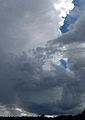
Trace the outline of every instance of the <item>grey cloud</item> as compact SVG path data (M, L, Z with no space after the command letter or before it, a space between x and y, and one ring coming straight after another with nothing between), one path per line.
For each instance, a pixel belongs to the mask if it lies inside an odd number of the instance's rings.
M50 46L48 42L48 46L46 49L42 48L37 49L48 53L45 55L53 55L53 51L56 52L61 52L62 50L61 51L57 51L58 49L56 48L55 50L55 46L57 46L57 42L58 43L63 46L68 45L68 49L70 46L70 49L65 50L65 53L63 50L63 57L67 57L69 60L70 69L73 73L73 77L72 74L69 76L68 72L63 72L63 70L60 66L58 69L58 65L55 70L55 71L52 72L55 73L54 76L51 77L52 74L49 75L51 76L44 78L42 77L41 77L44 82L45 85L43 86L43 84L42 82L40 83L43 87L43 89L46 84L45 83L46 79L48 83L49 83L50 79L52 80L52 84L50 85L55 85L57 86L50 86L53 88L58 88L58 87L63 89L63 92L62 90L61 94L60 100L57 100L57 96L55 100L55 96L54 98L55 101L56 99L56 104L54 101L50 103L48 102L48 104L44 103L39 103L40 99L38 99L38 103L33 103L27 106L31 109L31 112L33 107L33 111L34 113L34 108L37 108L37 105L39 110L41 107L41 111L35 111L38 113L43 113L43 111L47 111L45 112L49 114L51 113L54 114L58 113L58 114L62 113L66 113L71 114L77 113L83 110L85 106L84 107L84 103L85 97L84 98L85 92L85 88L84 90L85 83L84 79L85 79L84 75L85 71L85 57L84 48L82 47L77 48L75 47L81 43L84 43L84 15L81 20L79 20L74 26L77 28L67 33L56 40L49 42L53 44L50 44ZM71 49L71 47L73 44L74 42L75 44L74 49ZM41 97L43 100L44 101L46 90L43 97ZM58 93L56 91L56 93L55 95ZM52 51L49 53L47 52ZM36 94L39 95L40 97L40 94ZM49 86L46 87L49 88ZM43 95L42 93L41 96ZM35 98L37 99L36 96ZM41 86L40 88L42 88ZM51 100L47 100L49 101ZM52 107L51 105L52 103ZM45 73L44 74L45 76ZM44 80L45 78L45 81ZM50 93L50 90L49 91ZM45 101L46 103L46 100Z
M0 85L0 103L5 105L10 104L14 104L22 108L27 111L34 113L41 114L43 113L48 114L71 114L78 113L84 109L85 105L85 83L84 79L85 79L84 75L85 71L85 58L84 49L80 48L76 48L76 45L79 45L79 43L84 43L84 28L85 30L84 21L84 16L72 27L69 29L73 29L66 33L59 38L55 40L53 40L47 43L46 47L39 47L33 50L32 51L32 55L31 58L28 52L28 54L24 53L16 55L10 54L12 55L7 56L6 52L2 51L5 49L5 51L8 50L10 44L12 48L14 44L14 49L16 49L16 44L10 43L9 45L8 38L8 33L12 34L12 38L14 34L14 38L15 37L14 32L8 32L12 30L10 27L11 25L16 27L17 29L16 21L18 21L18 24L23 15L21 12L22 10L22 6L24 6L23 8L23 12L29 11L29 15L24 17L29 18L30 14L35 14L38 10L33 7L35 9L33 11L29 10L28 9L27 5L25 5L24 1L18 1L14 2L9 0L7 3L2 1L0 5L4 7L0 7L3 12L0 12L2 21L1 23L2 27L2 30L0 31L1 37L1 41L0 41L2 45L0 53ZM54 53L58 53L56 54L62 53L63 57L68 57L69 71L63 68L63 67L56 64L51 63L51 70L44 70L42 66L51 58ZM40 8L39 9L43 8L44 4L41 5L39 1L38 2L34 2L35 4L39 4ZM68 45L68 49L64 51L62 47ZM74 42L75 42L75 49L73 50L71 49ZM30 0L29 7L33 6L31 1ZM20 24L19 25L25 26L21 24L23 20L24 22L24 18L23 18ZM43 21L50 19L46 17L46 19L42 18L45 20ZM43 22L38 21L39 25ZM4 26L6 26L6 30L5 31ZM12 5L12 8L8 7ZM7 21L9 22L5 23L5 20ZM27 19L25 22L29 23L28 22ZM15 41L15 38L11 39ZM17 16L16 19L15 21L15 16ZM10 13L8 11L13 12L9 14ZM12 16L9 18L10 14ZM6 38L7 38L7 42L6 43ZM2 13L4 12L4 16ZM5 40L4 42L3 40L4 38ZM28 0L27 1L26 3L28 3ZM12 9L13 11L9 10ZM37 29L32 28L35 30ZM20 16L18 16L19 13ZM27 29L26 27L25 30ZM28 33L24 34L25 35ZM75 52L73 51L76 50Z
M85 42L84 38L85 36L85 14L82 14L84 15L80 15L82 16L75 24L71 26L70 31L68 33L64 33L62 36L57 39L56 39L53 41L49 41L49 43L51 46L54 45L60 44L60 46L71 44L77 42L81 43Z
M84 85L85 87L84 76L84 70L82 73L81 68L82 70L80 61L82 60L84 65L84 63L83 58L80 58L79 62L78 59L75 59L76 62L73 63L72 68L69 68L76 74L72 76L68 74L71 74L60 66L53 66L55 69L51 71L44 71L42 68L42 61L40 62L39 63L35 56L31 58L29 57L24 53L21 56L15 57L15 59L8 62L3 62L2 60L2 68L0 72L0 76L2 80L0 82L0 88L2 92L0 102L3 104L16 104L25 110L29 111L34 113L41 114L44 112L47 114L59 114L66 113L70 114L78 112L80 112L83 108L81 104L85 101L82 101L82 96L85 92ZM78 77L79 73L81 75ZM77 66L77 70L76 68L75 66ZM78 79L79 77L79 81Z
M44 42L50 39L52 39L56 37L56 28L57 30L56 23L57 19L56 18L56 14L52 4L50 1L50 0L43 1L37 0L24 0L26 1L20 0L7 0L9 1L4 0L0 0L0 36L0 49L1 47L3 51L7 52L16 52L20 51L27 50L36 46L37 45L44 44Z
M74 109L71 113L76 113L74 108L79 107L80 107L81 101L81 92L84 93L84 88L81 88L82 83L81 85L82 79L81 82L76 80L76 77L72 76L69 76L68 72L66 70L59 66L56 66L54 70L52 71L47 71L47 72L43 70L41 64L39 64L37 60L33 58L30 58L24 54L20 57L20 56L15 59L14 62L12 60L10 64L6 64L7 68L7 71L4 67L4 70L6 70L6 74L3 79L3 73L2 75L2 79L6 80L8 84L5 84L8 86L5 88L11 88L7 90L10 94L10 96L8 96L8 100L3 98L4 95L5 97L5 93L3 96L2 94L2 98L1 102L2 104L6 104L10 103L12 104L16 104L22 108L30 112L41 114L44 112L47 114L53 114L70 113L69 111L72 109ZM12 96L12 103L10 102L11 98ZM8 94L8 93L6 94L7 96ZM75 102L74 100L75 97ZM0 85L2 85L1 83ZM5 100L5 102L3 101Z
M63 56L68 57L69 60L70 70L74 73L72 74L60 66L54 65L51 66L55 69L48 71L43 70L42 66L44 61L47 56L43 56L44 52L48 52L48 50L51 51L51 47L49 48L37 48L34 52L33 56L31 57L24 53L20 56L15 56L13 60L13 56L11 56L12 59L6 62L6 61L1 60L1 64L0 66L2 67L0 72L1 76L0 76L2 80L0 81L1 97L0 102L3 104L16 104L22 108L30 112L41 114L44 112L47 114L63 114L61 113L68 114L72 114L77 113L83 110L84 106L84 98L85 90L84 85L85 87L84 74L85 70L84 68L85 64L84 59L85 58L84 53L84 48L82 51L80 48L80 53L76 48L76 52L70 51L70 55L68 50L63 53ZM61 52L59 51L55 50L57 51L55 52ZM46 55L50 55L50 53L48 54Z

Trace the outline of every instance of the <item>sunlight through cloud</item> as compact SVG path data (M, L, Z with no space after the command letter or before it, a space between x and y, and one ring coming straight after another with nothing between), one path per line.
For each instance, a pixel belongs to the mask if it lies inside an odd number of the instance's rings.
M60 0L60 2L54 1L53 2L53 3L55 10L60 12L59 18L60 17L61 18L60 25L61 27L64 23L64 20L67 15L68 15L71 10L73 10L74 7L73 0Z

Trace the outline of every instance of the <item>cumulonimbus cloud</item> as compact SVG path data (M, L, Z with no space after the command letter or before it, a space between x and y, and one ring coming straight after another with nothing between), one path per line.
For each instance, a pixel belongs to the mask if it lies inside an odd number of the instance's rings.
M69 70L66 69L60 65L57 65L57 61L55 64L52 60L49 63L51 67L51 69L44 69L43 66L46 62L47 65L47 60L50 60L50 56L54 55L53 53L53 49L54 49L54 53L58 53L62 51L57 48L55 51L54 45L54 43L56 47L58 40L59 44L62 44L61 40L65 40L64 39L64 35L56 40L56 45L55 43L55 39L54 41L52 41L51 47L49 43L48 47L41 48L37 48L37 49L33 51L33 55L29 57L28 55L24 53L20 56L15 56L14 60L8 61L7 63L2 61L2 71L0 71L2 82L1 80L0 86L4 86L3 88L1 87L0 88L2 92L1 95L1 103L4 104L10 103L11 104L16 104L20 107L30 112L38 114L42 114L43 112L47 114L60 114L62 113L67 114L72 114L80 112L84 107L85 102L84 104L85 96L84 98L85 92L85 87L84 89L85 84L84 80L85 64L84 60L85 58L84 49L85 49L82 45L82 43L84 43L83 37L84 39L84 33L81 37L82 41L76 40L76 36L78 34L80 34L80 32L75 33L76 34L73 38L72 40L70 37L70 32L66 33L68 37L70 42L65 42L63 41L63 46L67 45L70 46L64 49L64 51L62 45L61 48L63 51L63 54L62 58L68 58ZM82 21L83 20L79 20L79 22L75 25L81 26L85 23L80 21ZM81 48L78 44L78 42L81 42ZM75 26L76 29L77 27L77 32L80 27ZM72 50L73 41L74 43L75 41L74 47ZM85 31L81 31L82 34ZM7 97L9 99L3 99ZM3 95L4 91L6 93ZM82 30L84 29L83 27ZM72 30L71 33L72 35ZM60 43L59 41L60 38ZM73 34L74 35L74 31ZM4 85L5 82L5 86Z
M84 14L83 17L78 21L77 21L75 25L71 27L71 30L67 33L64 34L58 38L54 40L48 42L45 47L37 47L36 49L32 50L32 55L28 55L31 53L26 54L25 52L15 56L11 54L11 55L7 56L7 54L1 49L0 66L1 70L0 71L0 103L3 105L7 105L9 104L14 105L32 113L41 114L43 113L48 114L62 114L60 113L69 114L73 114L82 111L85 106L85 87L84 89L85 83L84 79L85 67L85 61L84 63L85 55L84 40L85 36L84 32L85 30ZM61 58L65 60L67 58L68 58L68 62L69 68L67 69L60 64L59 63Z

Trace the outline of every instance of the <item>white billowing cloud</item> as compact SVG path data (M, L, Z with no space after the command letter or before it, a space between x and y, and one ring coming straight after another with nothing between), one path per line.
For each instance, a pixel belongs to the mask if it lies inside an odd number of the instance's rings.
M16 105L0 105L0 116L8 117L9 116L21 116L19 117L24 116L36 116L36 114L31 113L27 112L20 108L16 107Z
M60 27L64 24L64 22L65 18L74 7L73 0L62 0L58 1L56 0L52 2L54 3L53 4L56 11L59 11L60 15L59 13L59 16L61 20L60 23L59 21Z

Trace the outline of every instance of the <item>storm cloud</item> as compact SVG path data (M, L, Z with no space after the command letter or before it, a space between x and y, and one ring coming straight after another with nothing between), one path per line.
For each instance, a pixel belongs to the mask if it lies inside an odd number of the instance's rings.
M2 86L6 85L6 89L1 87L0 86L2 93L0 98L2 98L1 103L4 104L15 104L15 103L20 107L32 113L40 114L44 113L49 114L63 114L61 113L67 114L71 114L78 113L84 109L85 93L85 87L84 89L85 83L85 79L84 75L85 71L85 55L84 50L85 52L84 44L84 24L81 30L83 31L78 30L81 28L78 26L82 26L84 23L83 16L82 19L78 21L75 25L75 30L69 32L59 38L48 43L48 46L45 48L40 47L34 50L33 51L32 55L28 55L25 53L20 54L22 55L15 56L13 60L9 59L10 60L6 63L2 64L3 71L1 71L1 74L2 80L0 85ZM59 55L62 54L62 59L64 58L68 58L68 63L69 67L70 68L66 69L60 64L55 63L53 59L51 58L56 54L58 54L58 58L60 57ZM78 38L77 40L79 34L80 34L83 33L80 37L80 41ZM73 34L73 40L70 36L70 33ZM3 96L4 89L6 90L5 94ZM75 32L75 37L74 35L74 31L77 31L76 30L80 32ZM57 45L57 40L58 42L60 46L58 46ZM47 69L43 66L45 65L46 66L47 64ZM64 36L68 37L67 38L66 40ZM55 46L57 46L57 47L55 51ZM7 96L8 100L3 98L6 98ZM49 65L50 67L52 69L49 69ZM63 48L64 45L64 50Z
M15 105L20 108L31 113L40 114L52 114L50 115L57 114L73 114L81 112L85 106L85 79L84 75L85 71L85 45L84 41L85 35L85 17L84 13L81 18L77 20L75 24L71 25L69 32L65 33L58 38L54 39L56 35L56 30L57 28L58 33L57 35L60 35L59 28L59 23L56 28L56 19L54 19L56 16L52 5L49 0L41 2L37 0L37 2L31 1L26 0L26 2L19 0L18 1L8 0L6 3L6 0L2 1L2 0L0 2L0 13L1 17L0 18L2 29L0 29L0 67L0 102L2 106L6 106ZM38 46L38 41L40 39L48 43L43 47L37 47L34 49L32 49L28 52L21 52L25 49L29 49L31 45L35 46L35 42ZM60 63L61 59L65 61L68 66L67 69ZM52 14L54 15L51 19L49 18ZM44 14L42 9L44 8L45 14ZM51 6L48 9L47 6ZM58 16L58 22L60 18ZM10 51L10 54L6 53ZM50 23L53 19L52 24ZM37 40L36 36L39 37ZM50 31L48 30L50 26ZM42 27L44 24L44 28ZM49 39L53 39L49 41ZM39 8L35 7L38 6ZM13 115L12 113L9 114ZM29 24L32 23L34 24ZM31 33L30 31L31 28Z

